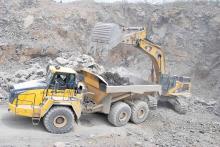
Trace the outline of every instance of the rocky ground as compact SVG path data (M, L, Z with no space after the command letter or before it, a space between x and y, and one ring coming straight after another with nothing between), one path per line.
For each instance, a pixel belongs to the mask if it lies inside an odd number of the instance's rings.
M190 112L186 115L179 115L172 111L161 106L158 110L152 112L147 122L140 125L130 124L121 128L115 128L108 124L104 116L97 114L82 117L80 125L76 126L76 132L72 132L65 135L52 135L44 131L42 126L38 127L32 127L30 120L25 118L15 117L6 112L6 105L0 105L0 128L3 132L0 138L0 146L45 146L52 145L56 142L67 142L66 146L103 146L103 144L110 146L135 146L220 146L219 142L220 134L219 117L214 114L214 112L220 113L220 80L219 76L220 72L220 3L216 2L179 2L160 5L142 4L133 4L121 5L120 3L108 4L97 4L90 2L57 3L50 0L20 0L14 1L0 0L0 98L7 98L9 88L12 84L33 79L42 78L45 74L45 67L49 64L57 64L73 68L87 67L98 73L111 72L118 74L123 77L134 76L140 78L147 77L151 64L150 60L138 50L129 46L120 45L109 51L104 50L104 48L91 48L90 40L91 30L96 22L114 22L126 26L147 26L149 32L148 37L153 41L162 46L166 54L167 68L167 72L171 74L185 75L192 77L193 96L188 101L190 105Z
M180 115L172 110L161 105L156 111L151 111L147 121L141 124L137 125L130 123L123 127L113 127L107 120L107 116L102 114L84 114L81 118L79 124L75 125L74 131L66 134L57 135L46 132L42 124L38 126L32 126L31 119L22 117L15 116L8 112L7 112L7 105L1 105L0 114L1 133L0 136L0 146L4 147L9 146L32 146L36 147L41 146L73 147L88 146L118 146L122 147L127 146L137 146L142 147L147 146L151 147L162 146L182 146L180 147L190 146L207 147L205 146L215 147L219 147L220 137L220 118L209 112L210 106L202 106L202 104L198 104L195 108L191 108L187 115Z

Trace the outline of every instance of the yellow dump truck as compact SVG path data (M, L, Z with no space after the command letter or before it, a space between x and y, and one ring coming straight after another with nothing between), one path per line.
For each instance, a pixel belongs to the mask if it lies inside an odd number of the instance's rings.
M155 97L161 93L162 89L160 85L137 85L115 86L110 86L102 77L87 70L74 71L73 69L56 66L49 66L47 69L47 75L45 79L25 82L23 83L15 84L10 91L9 106L9 111L11 111L17 115L24 116L32 118L33 125L38 125L42 117L45 128L52 133L65 133L71 131L73 127L73 123L79 119L82 113L90 113L99 112L107 114L109 122L115 126L123 126L130 120L135 123L141 123L147 119L149 108L155 108L157 105L157 101Z

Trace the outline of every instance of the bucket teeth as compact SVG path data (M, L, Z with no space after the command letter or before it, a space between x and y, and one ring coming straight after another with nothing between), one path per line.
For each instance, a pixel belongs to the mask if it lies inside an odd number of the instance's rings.
M112 23L97 23L92 31L91 40L92 42L96 43L100 43L108 45L115 46L121 41L121 34L122 36L121 30L119 26L119 25Z

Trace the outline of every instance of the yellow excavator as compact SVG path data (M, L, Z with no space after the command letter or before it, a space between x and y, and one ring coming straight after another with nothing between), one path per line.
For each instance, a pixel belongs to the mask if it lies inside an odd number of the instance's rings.
M112 23L97 23L94 28L92 34L91 41L92 39L93 44L98 45L96 44L101 44L101 46L108 45L112 45L111 47L117 46L120 42L128 45L132 45L137 48L144 52L145 54L149 56L152 62L151 78L150 78L153 83L160 84L162 87L162 95L158 96L158 100L163 101L169 102L178 113L183 114L187 113L187 104L184 99L190 96L191 90L191 81L190 77L180 76L171 76L168 74L166 74L165 65L165 57L164 52L161 47L157 45L151 41L147 39L147 29L143 27L132 27L126 28L122 26Z

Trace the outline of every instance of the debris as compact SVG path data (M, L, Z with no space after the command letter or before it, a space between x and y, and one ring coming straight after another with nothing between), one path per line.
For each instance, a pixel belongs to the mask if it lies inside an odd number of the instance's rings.
M74 135L77 137L80 137L80 135L78 134Z
M193 102L196 104L200 103L201 104L207 106L214 106L216 103L217 102L213 100L208 102L207 102L204 100L200 98L201 99L197 99Z
M39 76L43 76L44 74L44 70L42 69L39 70L35 73Z
M216 115L220 116L220 99L217 105L216 104L215 113Z
M61 57L57 57L56 59L57 63L63 66L67 64L68 62L69 61Z
M8 98L8 95L6 91L0 87L0 99L4 99L4 100Z
M89 137L90 138L94 138L96 136L94 134L90 134Z
M33 22L34 21L34 17L32 15L28 15L24 20L24 28L26 28L30 26Z
M130 82L129 79L130 78L122 77L117 73L106 72L100 75L106 80L109 85L116 85L114 86L121 85L130 85L134 84Z
M127 132L127 136L130 136L134 134L130 132Z
M65 147L65 142L57 142L55 143L54 143L53 147Z
M216 105L216 101L210 101L206 104L209 106L213 106Z
M199 133L204 134L205 132L201 130L200 129Z
M138 147L143 146L142 142L139 142L139 141L135 143L135 146L140 146Z

